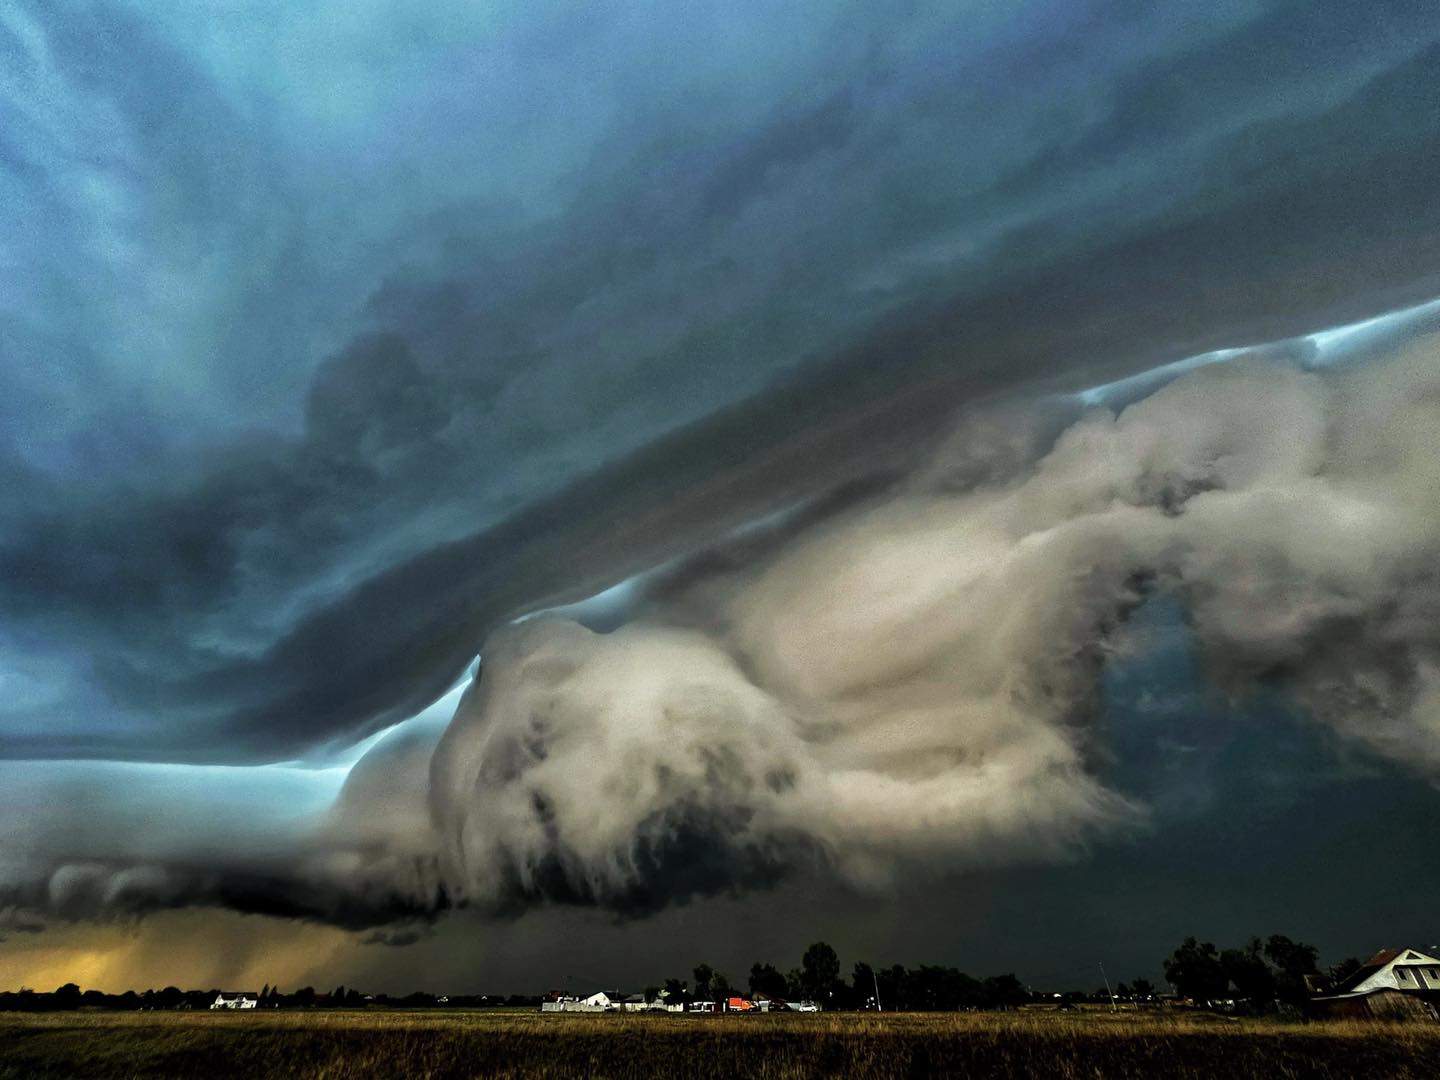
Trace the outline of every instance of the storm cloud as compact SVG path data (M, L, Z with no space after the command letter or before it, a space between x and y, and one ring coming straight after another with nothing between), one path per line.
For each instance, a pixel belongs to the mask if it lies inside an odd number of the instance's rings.
M1364 363L1312 369L1260 355L1201 368L1120 409L1091 408L1057 434L985 412L966 418L922 469L829 515L740 537L677 564L648 582L623 626L603 634L556 614L518 622L485 640L483 667L443 724L441 711L396 729L358 760L321 823L269 841L264 854L219 859L22 866L32 883L7 897L62 915L205 903L363 925L466 907L512 915L535 903L599 905L631 917L695 897L768 889L796 871L825 873L859 891L887 890L899 876L1076 858L1096 836L1150 828L1149 807L1108 782L1100 678L1124 642L1127 616L1157 596L1179 604L1210 680L1236 698L1279 691L1338 740L1426 779L1440 777L1438 524L1432 511L1440 480L1440 359L1430 338Z
M404 952L458 908L511 919L566 906L630 918L822 879L848 896L893 896L894 882L1076 863L1103 846L1165 835L1177 804L1206 802L1210 771L1160 791L1122 766L1161 751L1183 695L1188 731L1258 701L1298 718L1330 755L1433 786L1440 768L1440 465L1435 296L1440 295L1440 15L1431 4L1236 2L1206 12L1096 0L963 9L948 3L670 6L644 3L267 4L216 11L129 3L9 4L0 21L0 583L0 930L201 907L325 922ZM1193 655L1200 692L1154 678L1144 739L1116 730L1115 672L1150 663L1144 626Z
M867 22L828 8L683 20L623 4L415 14L403 47L378 10L349 6L340 25L305 7L270 13L263 34L117 7L14 9L6 21L9 190L26 226L10 243L21 267L5 299L8 492L0 547L9 701L0 720L5 754L227 761L281 760L381 729L442 693L488 633L521 610L583 596L687 549L699 538L878 470L910 467L960 403L1033 384L1084 385L1199 350L1328 326L1434 294L1435 19L1426 7L1335 5L1237 9L1205 25L1159 10L1134 20L1107 6L1021 7L1002 18L918 5ZM347 43L312 70L294 59L326 33ZM372 127L378 108L408 119L404 133ZM85 115L107 117L98 143L75 126ZM444 90L424 73L437 63L451 74Z

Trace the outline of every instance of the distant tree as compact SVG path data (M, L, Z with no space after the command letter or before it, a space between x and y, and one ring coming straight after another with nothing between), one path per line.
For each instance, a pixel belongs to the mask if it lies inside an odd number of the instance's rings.
M1013 973L989 977L985 979L983 985L986 1005L992 1008L1008 1009L1015 1008L1029 1000L1029 994L1024 985Z
M643 994L644 999L647 1004L658 1000L660 995L660 987L655 985L649 985L644 989Z
M1210 1000L1225 997L1229 980L1214 944L1209 942L1200 943L1193 937L1187 937L1164 963L1165 976L1181 995L1199 1000Z
M801 964L802 984L806 994L811 1000L820 1000L828 997L839 977L840 967L837 954L831 946L822 941L811 944L803 955Z
M79 986L73 983L66 983L55 990L52 996L53 1006L58 1009L75 1009L81 1004L82 995Z
M336 986L331 995L332 1002L335 1004L343 1004L345 999L345 988L342 984Z
M693 969L692 973L695 980L696 995L699 1000L712 1000L712 984L715 974L714 969L706 963L702 963Z
M804 999L806 994L802 972L797 968L793 968L785 975L786 985L785 997L797 1001Z
M674 978L670 978L665 981L664 990L667 1000L673 1003L683 1001L686 996L686 984L681 980Z
M786 979L773 965L756 962L749 971L748 986L753 995L775 998L783 998L786 994Z
M988 1007L993 1003L984 984L963 972L950 967L923 965L905 973L905 992L902 1007L909 1009L939 1011L950 1011Z
M900 965L894 965L890 968L877 971L876 976L882 1005L886 1010L893 1011L916 1007L909 1000L906 969Z
M1313 946L1294 941L1283 935L1271 935L1264 945L1264 953L1278 969L1288 974L1296 975L1317 974L1318 950Z
M1305 977L1318 974L1318 951L1315 947L1292 940L1282 935L1273 935L1264 943L1264 952L1277 970L1275 982L1277 996L1282 1000L1292 1004L1302 1004L1309 996Z
M828 1000L830 1008L840 1010L848 1010L860 1008L874 995L870 992L859 994L853 989L851 983L843 978L837 978L830 991Z
M1274 1001L1276 994L1276 979L1263 954L1263 945L1257 937L1242 949L1226 949L1221 954L1221 965L1229 981L1235 986L1237 993L1259 1010Z
M1155 993L1155 987L1149 980L1142 977L1132 980L1130 987L1131 993L1136 1000L1147 1000L1153 997Z
M1352 976L1364 966L1362 961L1355 957L1348 957L1327 969L1327 975L1332 984L1339 985Z
M876 987L878 983L878 979L871 964L856 961L852 970L851 984L854 998L863 1003L869 1003L873 1008Z
M727 976L720 972L716 972L712 975L710 992L713 1000L722 1000L732 995L732 989Z

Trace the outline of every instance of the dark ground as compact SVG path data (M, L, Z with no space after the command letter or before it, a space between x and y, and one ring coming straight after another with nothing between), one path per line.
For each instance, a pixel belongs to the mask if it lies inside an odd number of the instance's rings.
M816 1076L901 1077L935 1075L1089 1077L1434 1077L1440 1046L1440 1024L1391 1025L1338 1022L1295 1024L1194 1015L1120 1014L842 1014L699 1018L680 1016L548 1015L490 1012L328 1012L228 1015L169 1013L107 1014L0 1014L0 1079L284 1076L309 1078L533 1076L779 1078Z

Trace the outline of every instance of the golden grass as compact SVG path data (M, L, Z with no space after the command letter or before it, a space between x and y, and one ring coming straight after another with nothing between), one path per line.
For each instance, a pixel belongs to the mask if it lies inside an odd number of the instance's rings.
M482 1011L262 1012L258 1013L0 1014L0 1078L293 1076L330 1080L364 1077L542 1076L788 1078L815 1076L895 1077L925 1075L1093 1077L1268 1077L1433 1076L1440 1047L1440 1025L1336 1022L1297 1024L1180 1013L845 1014L694 1017L666 1015L567 1015Z

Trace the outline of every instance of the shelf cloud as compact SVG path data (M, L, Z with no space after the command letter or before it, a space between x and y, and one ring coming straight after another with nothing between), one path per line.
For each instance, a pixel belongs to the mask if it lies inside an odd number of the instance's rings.
M907 881L1017 881L1128 855L1178 881L1174 850L1224 833L1185 816L1255 784L1217 746L1267 757L1266 799L1325 789L1354 823L1428 820L1440 759L1440 414L1439 8L1409 0L1220 3L1201 21L1180 6L1034 0L998 6L732 3L712 10L627 0L396 5L333 0L173 6L18 1L0 16L0 695L0 959L58 926L196 908L332 924L295 928L382 958L423 953L460 920L670 920L710 903L760 904L802 880L916 912ZM1275 811L1274 835L1307 852L1309 822ZM1395 789L1354 810L1366 769ZM1274 895L1304 892L1296 869Z
M1431 339L1363 364L1320 369L1245 357L1185 374L1122 410L1088 409L1056 434L1008 423L1010 452L997 454L1000 415L975 414L915 473L822 517L741 536L695 555L653 580L622 626L604 634L555 615L503 627L484 642L482 667L447 721L397 727L355 763L326 813L249 854L30 863L11 870L10 900L65 916L202 903L317 918L350 927L421 918L458 906L511 915L534 903L598 905L632 917L699 896L766 890L797 869L830 873L857 890L886 890L902 872L1076 858L1096 836L1149 828L1147 807L1106 782L1097 716L1100 678L1129 613L1159 594L1179 602L1211 679L1232 696L1279 689L1335 737L1427 779L1440 775L1440 639L1436 639L1440 530L1427 497L1440 486L1440 365Z

